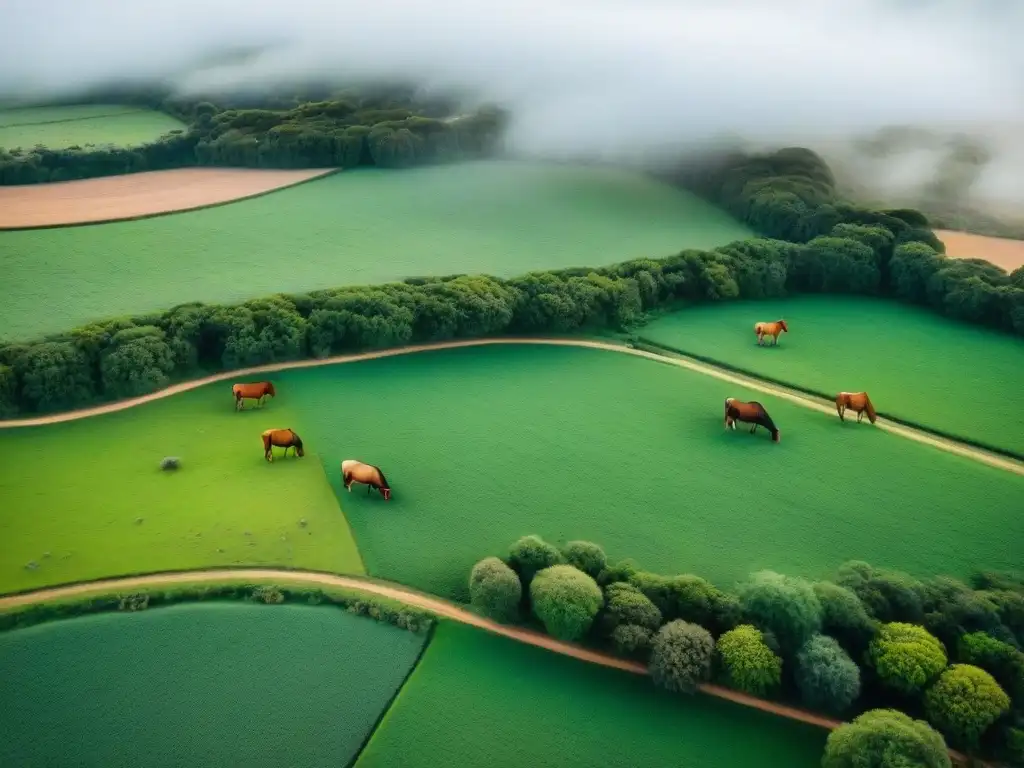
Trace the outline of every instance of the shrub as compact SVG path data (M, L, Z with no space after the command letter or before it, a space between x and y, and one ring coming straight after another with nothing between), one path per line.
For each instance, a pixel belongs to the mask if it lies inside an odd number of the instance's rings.
M936 682L927 692L925 699L925 708L930 721L960 745L976 747L983 733L1003 714L1010 709L1010 699L989 673L975 666L967 664L954 664L944 671Z
M597 583L603 587L613 583L624 582L630 582L632 577L640 571L632 560L627 559L611 565L607 565L602 570L597 577Z
M169 456L163 458L160 463L160 469L165 471L170 470L177 470L180 466L180 458Z
M809 640L797 655L796 681L803 700L810 707L838 714L846 710L859 696L861 684L860 670L834 638L817 634Z
M923 721L913 719L901 712L889 709L876 709L867 712L833 730L828 736L822 761L822 768L863 768L876 766L880 768L951 768L951 762L943 737Z
M535 535L528 535L517 540L510 548L508 563L519 575L524 587L528 587L537 572L563 562L562 556L557 548Z
M518 618L519 606L522 599L522 585L517 574L497 557L488 557L477 563L472 569L469 584L471 603L489 617L498 621L512 621Z
M717 641L716 650L721 670L722 681L729 687L749 693L756 696L764 696L779 685L781 677L782 661L764 642L761 631L751 625L742 625L723 634Z
M699 624L719 633L735 627L740 622L740 609L738 601L734 596L723 592L702 578L692 575L682 575L670 577L636 570L629 578L630 583L639 588L661 611L665 620L681 619Z
M674 620L663 626L656 635L652 644L649 669L653 682L659 687L678 692L693 692L700 683L707 680L710 675L714 642L709 632L698 625L681 620Z
M607 560L605 553L599 545L585 541L569 541L562 550L562 554L566 562L596 579L606 566Z
M871 662L883 683L897 691L909 695L918 694L939 675L947 664L946 652L939 640L922 627L904 623L894 622L882 626L877 637L870 643L869 652Z
M118 610L129 612L134 612L147 609L149 606L150 598L149 593L136 593L120 597L119 601Z
M619 655L644 659L649 655L654 633L646 627L625 624L617 626L611 633L611 639L615 650Z
M924 618L923 597L923 585L908 575L901 572L875 568L863 561L849 561L839 568L837 584L851 590L859 597L870 615L880 622L897 622L922 623Z
M863 604L853 591L827 581L814 583L813 588L822 608L822 632L837 639L849 652L858 654L865 650L876 630L875 623L868 614Z
M1024 708L1024 653L1005 642L1000 641L982 632L977 632L964 635L959 640L957 647L957 658L960 662L977 666L989 672L1018 705Z
M603 603L601 590L590 576L570 565L555 565L539 571L529 585L533 612L543 623L548 633L557 638L568 641L580 640L590 628Z
M742 609L759 627L771 631L778 641L785 654L795 652L814 634L821 629L822 607L810 583L801 579L787 577L771 571L761 571L753 575L750 581L740 587L739 599Z
M271 586L259 586L254 588L251 594L252 601L261 602L267 604L278 604L283 603L285 598L283 593L279 588Z
M606 605L602 621L606 632L611 633L618 627L624 625L633 625L656 631L662 623L662 613L639 589L630 584L622 583L614 583L605 588L605 597Z

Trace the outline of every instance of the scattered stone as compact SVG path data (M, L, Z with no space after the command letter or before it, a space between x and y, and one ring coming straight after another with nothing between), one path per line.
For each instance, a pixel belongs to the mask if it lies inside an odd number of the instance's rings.
M136 525L137 524L139 524L143 523L144 519L143 517L137 517L135 520Z
M161 470L177 470L180 466L180 458L169 456L163 458L160 463Z
M222 548L218 548L218 553L224 553L225 551L226 550Z
M299 526L302 527L306 527L308 523L307 522L306 518L301 518L299 521Z
M48 551L43 553L43 558L49 558L51 557L51 553Z
M253 535L252 534L251 532L247 530L248 531L244 531L244 535L248 537Z
M26 569L32 571L32 570L36 570L39 566L35 561L29 561L25 566Z

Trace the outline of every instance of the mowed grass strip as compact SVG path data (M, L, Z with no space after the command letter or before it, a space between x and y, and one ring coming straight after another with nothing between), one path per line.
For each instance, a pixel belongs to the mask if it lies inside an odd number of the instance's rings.
M638 257L663 257L687 247L709 248L749 236L747 228L695 196L635 173L620 170L493 161L404 170L356 169L263 197L214 208L145 220L62 229L0 233L0 339L24 339L120 314L164 309L188 301L229 302L273 294L462 272L512 276L541 268L602 265Z
M225 604L202 604L156 609L136 614L108 614L72 619L0 634L0 764L5 766L80 765L123 766L244 765L256 768L348 765L421 652L426 637L330 608Z
M150 142L173 130L186 128L184 124L167 114L152 110L95 105L85 108L72 107L0 112L0 147L8 150L18 148L29 149L39 145L53 150L90 144L126 147Z
M462 766L606 766L610 768L680 766L699 768L732 768L736 766L813 767L819 765L826 735L823 731L706 697L672 695L654 688L647 678L588 664L450 622L442 622L423 658L356 762L356 768L441 765Z
M264 459L260 433L268 428L297 426L286 390L262 409L236 412L228 381L128 410L68 423L0 431L0 451L5 457L0 475L0 593L123 574L227 565L281 565L358 574L364 570L347 524L311 445L303 459L279 458L269 465ZM165 456L180 457L181 468L163 472L158 466Z
M925 575L965 576L974 568L1010 568L1020 566L1019 542L1024 538L1024 478L872 428L851 423L673 366L607 351L523 345L505 345L433 352L283 373L277 379L279 391L287 392L308 446L315 448L350 521L369 573L442 595L466 600L469 568L485 555L504 554L514 539L534 532L553 542L584 538L602 544L613 558L632 557L647 569L669 573L692 572L726 585L762 567L812 577L829 574L844 560L856 558ZM761 400L781 429L782 443L774 445L762 428L755 436L722 427L725 397ZM394 492L390 503L359 485L350 494L341 488L340 462L350 457L381 466Z
M950 434L1024 455L1024 419L1020 391L1024 376L1024 340L940 317L928 311L890 301L828 296L757 302L734 302L690 308L662 316L639 331L641 336L680 350L733 365L773 379L834 395L841 391L868 391L877 410ZM780 335L778 347L758 348L753 328L756 321L785 319L791 332Z

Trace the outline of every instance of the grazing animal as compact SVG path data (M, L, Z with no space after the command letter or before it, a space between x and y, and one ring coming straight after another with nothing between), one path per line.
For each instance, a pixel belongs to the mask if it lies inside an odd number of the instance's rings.
M367 493L376 488L387 502L391 499L391 489L383 473L380 468L354 459L348 459L341 462L342 477L344 486L351 492L352 484L356 482L367 485Z
M242 409L244 399L253 399L257 400L257 405L262 406L266 396L276 397L276 392L273 383L268 381L263 382L241 383L237 383L233 385L232 390L236 403L236 411Z
M269 429L263 432L261 436L265 452L265 457L268 462L273 461L273 455L272 448L276 446L285 448L284 455L286 457L288 448L293 448L296 456L300 457L304 457L304 449L302 440L291 428L285 429Z
M753 424L749 433L753 434L758 426L762 426L769 430L773 442L780 443L780 432L762 405L756 401L746 402L740 401L734 398L726 398L725 403L725 427L734 429L737 421Z
M780 333L788 332L788 327L784 319L772 322L759 322L755 324L754 329L757 336L758 344L762 346L765 336L771 336L773 339L773 345L777 345Z
M876 420L877 416L875 409L867 393L865 392L854 393L846 392L840 392L835 399L836 409L841 420L845 421L844 415L846 410L849 409L857 413L857 422L860 423L865 412L867 413L870 422L874 424Z

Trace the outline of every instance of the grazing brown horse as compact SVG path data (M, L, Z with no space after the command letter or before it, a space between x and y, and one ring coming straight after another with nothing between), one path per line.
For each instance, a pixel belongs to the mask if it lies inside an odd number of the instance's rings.
M755 324L754 328L758 341L758 345L763 345L764 336L771 336L773 339L773 345L777 345L780 333L788 332L788 327L784 319L772 322L759 322Z
M354 459L348 459L341 462L342 477L344 486L351 492L353 483L356 482L367 485L367 494L375 488L379 491L386 501L390 501L391 489L383 473L380 468Z
M273 461L273 455L272 448L276 446L285 448L284 455L286 457L288 448L293 448L296 456L300 457L304 457L304 449L302 440L291 428L285 429L269 429L263 432L261 436L265 452L265 457L268 462Z
M866 410L870 422L874 424L876 420L877 416L875 409L867 393L865 392L854 393L846 392L840 392L835 399L836 408L841 420L845 421L844 414L847 409L851 410L857 413L857 422L860 423Z
M265 396L276 397L276 392L273 383L268 381L263 382L241 383L237 383L233 385L232 390L236 403L236 411L242 409L244 399L253 399L257 400L257 405L262 407Z
M725 403L725 427L734 429L737 421L753 424L749 433L753 434L758 426L763 426L770 432L773 442L780 443L780 432L762 405L756 401L746 402L740 401L734 398L726 398Z

